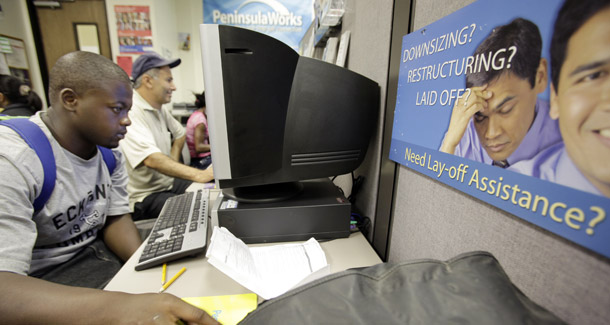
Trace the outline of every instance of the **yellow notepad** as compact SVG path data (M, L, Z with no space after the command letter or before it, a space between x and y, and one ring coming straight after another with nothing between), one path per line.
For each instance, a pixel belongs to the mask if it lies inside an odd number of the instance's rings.
M257 308L257 295L253 293L246 294L231 295L217 296L193 297L181 298L185 301L195 306L204 310L215 319L224 325L236 324L240 321L250 312Z

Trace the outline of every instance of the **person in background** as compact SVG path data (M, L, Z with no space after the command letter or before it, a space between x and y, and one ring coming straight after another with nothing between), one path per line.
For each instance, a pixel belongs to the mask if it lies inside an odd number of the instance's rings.
M132 69L132 77L134 81L133 106L129 114L131 125L127 127L128 133L119 145L125 156L129 180L127 188L130 196L130 205L134 210L133 220L152 219L157 218L167 199L176 195L183 194L192 182L207 183L214 179L212 168L201 170L181 163L181 154L186 139L184 126L171 115L171 107L167 104L171 102L172 93L176 90L171 70L180 64L180 59L166 60L154 52L142 54L134 63Z
M0 113L9 116L30 116L43 109L43 105L41 98L25 83L20 79L16 77L8 75L0 75L0 108L2 108Z
M449 126L439 150L476 161L505 168L521 160L529 159L543 149L561 140L557 121L551 119L548 114L549 108L548 102L536 97L547 89L548 82L547 71L547 60L541 57L542 40L538 27L531 21L519 17L508 24L496 27L478 47L473 55L478 56L505 50L505 63L511 53L514 56L509 64L505 64L503 69L497 70L492 69L466 74L466 86L471 92L469 96L464 96L455 102ZM510 48L515 48L515 54Z
M563 141L545 150L532 159L518 164L511 169L516 171L583 191L610 198L610 12L610 0L566 0L562 6L555 21L551 46L551 117L558 120Z
M212 163L210 148L208 126L204 91L200 94L195 94L196 99L195 104L197 108L191 115L188 120L186 126L186 140L191 158L191 166L201 169L207 169Z
M117 164L111 175L97 146L116 148L123 137L130 122L128 115L132 102L132 90L129 78L121 68L105 57L93 53L77 51L62 56L50 71L49 92L51 106L45 111L39 112L29 119L39 126L50 142L56 163L57 180L53 192L41 210L34 211L33 203L42 187L43 169L38 156L14 130L0 125L0 172L3 178L0 188L0 313L3 324L94 324L141 323L175 324L178 320L200 324L216 324L215 320L205 312L170 294L131 294L101 290L139 246L142 240L131 218L126 192L127 175L120 150L112 150Z

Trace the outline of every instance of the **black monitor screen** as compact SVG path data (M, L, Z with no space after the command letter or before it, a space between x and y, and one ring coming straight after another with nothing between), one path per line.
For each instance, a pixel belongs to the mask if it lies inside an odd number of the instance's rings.
M242 201L280 200L297 194L300 187L298 181L345 174L355 170L363 160L376 125L379 108L379 87L375 82L354 72L320 60L300 56L289 46L270 36L246 29L231 26L204 24L200 26L205 90L213 167L217 185L226 194Z

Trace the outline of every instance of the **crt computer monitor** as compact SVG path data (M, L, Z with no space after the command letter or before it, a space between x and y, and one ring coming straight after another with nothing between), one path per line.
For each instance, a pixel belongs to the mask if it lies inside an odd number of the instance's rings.
M243 202L272 202L286 199L298 194L302 187L298 181L340 175L352 172L361 164L376 126L379 106L379 85L373 81L347 69L319 60L301 56L289 46L270 36L246 29L227 25L201 24L200 28L205 92L213 167L217 187L227 196Z

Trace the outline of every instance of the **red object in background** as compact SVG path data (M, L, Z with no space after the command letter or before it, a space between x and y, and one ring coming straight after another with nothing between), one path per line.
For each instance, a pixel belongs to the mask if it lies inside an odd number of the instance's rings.
M119 65L123 70L127 72L127 73L131 78L131 75L133 60L131 56L117 56L117 65Z

